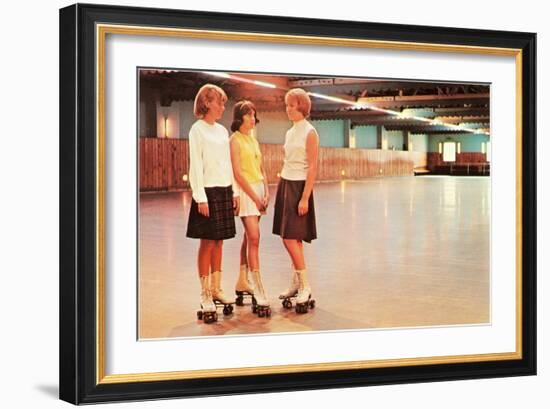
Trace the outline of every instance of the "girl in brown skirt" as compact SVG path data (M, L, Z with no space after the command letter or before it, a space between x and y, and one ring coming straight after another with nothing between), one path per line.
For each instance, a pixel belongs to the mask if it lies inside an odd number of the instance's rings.
M277 191L274 214L273 233L281 236L285 247L293 263L294 271L289 288L280 294L279 298L284 300L283 305L288 309L292 305L289 298L296 296L296 312L304 313L314 306L314 302L311 298L311 289L308 279L303 250L303 241L310 242L317 238L313 194L313 187L317 173L319 142L319 138L315 129L306 119L309 115L311 108L311 101L308 94L303 90L298 88L289 90L285 97L286 110L288 118L293 122L293 126L286 133L284 148L285 156L280 180Z
M234 180L230 155L228 131L215 121L220 119L224 111L227 97L223 89L211 84L205 84L197 93L194 104L194 114L198 119L191 128L189 134L190 162L189 177L193 198L190 210L187 232L187 237L200 239L198 254L198 269L201 286L201 309L197 316L206 323L215 322L217 318L215 301L225 305L224 313L231 313L233 300L226 297L221 288L221 268L223 240L233 238L236 233L234 218L234 212L238 212L239 203L238 192L233 189Z

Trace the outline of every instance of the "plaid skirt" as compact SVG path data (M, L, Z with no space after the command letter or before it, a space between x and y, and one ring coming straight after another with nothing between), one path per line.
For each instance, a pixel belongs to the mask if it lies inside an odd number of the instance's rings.
M298 181L286 180L281 178L278 185L274 210L273 233L280 236L284 239L289 239L302 240L309 243L313 240L317 238L314 203L313 192L310 196L308 203L308 213L303 216L298 216L298 205L304 189L305 184L304 180Z
M209 187L205 188L209 209L209 217L205 217L198 212L198 204L193 198L190 210L186 236L190 238L206 239L211 240L223 240L235 237L236 231L234 216L232 186L226 187Z

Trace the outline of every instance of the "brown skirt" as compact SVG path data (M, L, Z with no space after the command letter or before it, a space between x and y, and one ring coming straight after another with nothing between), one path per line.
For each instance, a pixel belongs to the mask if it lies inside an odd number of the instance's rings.
M317 238L314 203L313 192L310 196L308 204L308 213L303 216L298 216L298 205L303 193L305 180L297 181L288 180L281 178L279 182L276 197L274 213L273 234L279 235L284 239L289 239L302 240L309 243L313 240Z
M193 238L215 240L223 240L235 237L236 233L233 204L233 195L232 186L226 187L209 187L205 188L209 209L209 217L205 217L198 212L198 203L193 199L191 204L186 237Z

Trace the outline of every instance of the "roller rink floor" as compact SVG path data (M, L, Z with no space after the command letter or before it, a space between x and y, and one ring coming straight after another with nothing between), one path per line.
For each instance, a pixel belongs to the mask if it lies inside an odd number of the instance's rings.
M199 241L185 237L191 192L141 193L139 203L139 232L138 313L139 335L141 339L199 336L339 330L484 324L490 321L490 178L480 177L421 176L412 177L375 178L358 181L345 181L316 184L314 190L317 221L318 239L303 246L316 308L305 314L297 314L282 307L277 294L288 286L291 272L290 260L278 236L271 234L275 186L271 187L271 201L268 214L261 219L260 263L265 287L271 300L272 316L266 319L253 314L249 305L236 307L232 315L224 316L219 309L218 323L206 324L197 320L196 312L199 306L200 286L196 270L196 258ZM233 297L239 266L239 252L244 228L237 218L237 237L224 242L222 289Z

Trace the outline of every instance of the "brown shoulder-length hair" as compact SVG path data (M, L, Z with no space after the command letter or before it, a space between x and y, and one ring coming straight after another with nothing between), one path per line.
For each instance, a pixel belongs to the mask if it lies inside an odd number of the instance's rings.
M312 106L311 100L307 92L300 88L293 88L288 91L285 96L285 103L288 103L288 99L293 99L297 102L298 108L297 106L298 111L302 113L305 118L309 117L311 109L311 104Z
M208 103L218 98L224 103L228 100L227 96L223 89L213 84L208 83L202 86L197 93L194 102L194 115L198 118L203 118L205 114L207 114L209 110L207 102Z
M259 120L257 116L257 111L255 105L251 101L245 100L241 100L236 103L233 109L233 120L231 126L231 131L234 132L240 129L240 128L243 123L243 117L248 114L252 112L254 113L255 123L258 124Z

